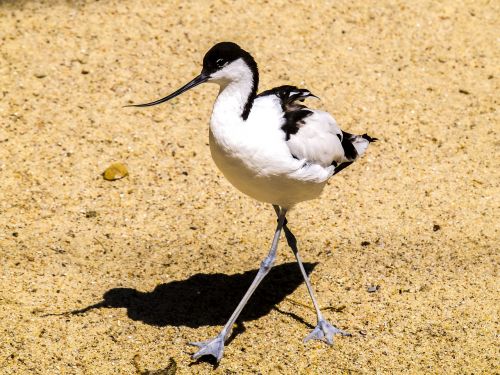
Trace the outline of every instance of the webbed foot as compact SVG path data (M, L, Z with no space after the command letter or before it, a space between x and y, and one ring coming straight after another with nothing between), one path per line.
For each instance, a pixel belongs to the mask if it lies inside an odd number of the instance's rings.
M330 345L334 344L333 343L333 339L336 334L339 334L343 336L350 336L352 335L333 326L325 320L319 320L317 326L303 339L304 343L312 339L324 341Z
M213 339L205 341L199 342L190 342L189 344L201 348L197 352L192 355L192 359L197 359L203 356L212 355L218 363L220 361L223 355L224 347L224 337L219 335Z

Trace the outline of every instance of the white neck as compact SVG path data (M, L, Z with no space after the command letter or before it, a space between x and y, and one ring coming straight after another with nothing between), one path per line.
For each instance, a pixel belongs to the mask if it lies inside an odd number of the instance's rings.
M215 76L211 81L220 84L220 90L214 105L212 116L212 122L220 123L222 121L226 122L243 121L242 115L249 98L252 94L253 85L254 85L252 72L242 59L239 59L230 64L220 72L220 77Z

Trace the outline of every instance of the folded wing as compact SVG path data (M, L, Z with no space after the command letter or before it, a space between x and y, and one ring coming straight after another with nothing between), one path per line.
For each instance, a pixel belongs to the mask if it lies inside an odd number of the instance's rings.
M281 129L285 132L285 139L293 157L326 167L334 165L336 173L348 166L366 151L369 143L377 140L367 135L355 135L342 131L333 117L327 112L311 109L301 103L308 97L317 97L308 90L287 85L262 92L259 96L274 95L279 98L283 112L284 122Z

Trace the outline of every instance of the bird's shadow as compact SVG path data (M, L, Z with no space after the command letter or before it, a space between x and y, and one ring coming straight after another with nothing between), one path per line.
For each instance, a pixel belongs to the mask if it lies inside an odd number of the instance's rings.
M81 314L96 308L126 308L129 318L156 326L178 326L197 327L211 325L223 325L230 316L255 277L258 270L253 270L242 273L229 275L221 274L196 274L184 280L171 282L158 285L152 292L143 292L130 288L113 288L104 293L102 301L90 306L69 312L73 314ZM287 296L293 292L303 281L300 271L296 263L285 263L272 268L252 297L237 322L251 321L266 315ZM303 263L308 274L313 270L317 263Z

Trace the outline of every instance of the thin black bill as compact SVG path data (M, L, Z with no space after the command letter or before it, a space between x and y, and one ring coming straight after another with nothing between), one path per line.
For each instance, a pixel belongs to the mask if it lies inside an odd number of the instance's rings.
M209 76L202 73L191 81L174 92L165 97L155 101L147 103L141 104L135 104L127 105L124 107L147 107L157 105L163 103L176 97L194 87L198 85L207 81Z

